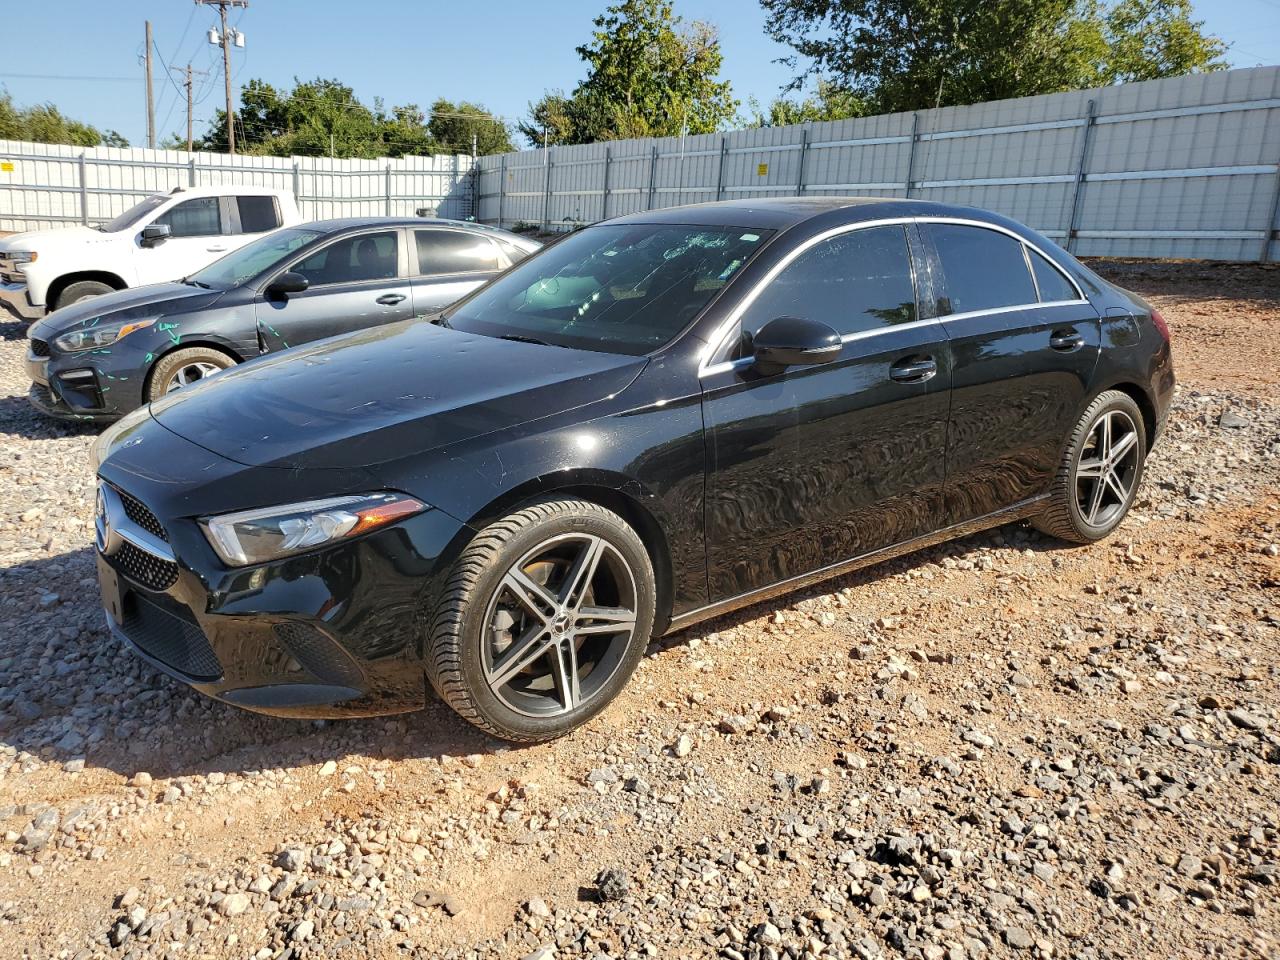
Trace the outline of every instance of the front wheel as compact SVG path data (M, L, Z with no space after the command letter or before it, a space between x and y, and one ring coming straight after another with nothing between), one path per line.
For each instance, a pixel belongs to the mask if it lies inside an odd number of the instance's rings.
M583 724L614 699L634 671L644 653L653 626L656 589L648 553L634 530L614 513L592 502L565 499L535 503L482 529L457 561L438 606L428 643L427 674L436 692L463 718L500 739L530 743L558 737Z
M1127 394L1114 390L1101 393L1085 411L1072 434L1052 488L1050 509L1031 522L1041 531L1071 542L1086 543L1101 540L1116 528L1130 509L1142 478L1147 447L1144 419L1135 401Z
M115 288L103 282L87 280L70 283L59 295L54 306L55 309L60 309L74 303L84 300L114 292Z
M176 350L162 357L154 366L148 379L146 394L147 401L152 401L217 374L235 364L235 359L218 350L205 347L193 347Z

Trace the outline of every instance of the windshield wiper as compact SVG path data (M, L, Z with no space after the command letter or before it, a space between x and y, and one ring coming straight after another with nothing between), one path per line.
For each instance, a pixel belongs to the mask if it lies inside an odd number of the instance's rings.
M499 339L533 344L538 345L550 346L551 344L544 340L529 336L513 334L499 336Z
M180 282L186 285L196 286L205 289L212 289L211 285L194 279L191 277L183 277Z

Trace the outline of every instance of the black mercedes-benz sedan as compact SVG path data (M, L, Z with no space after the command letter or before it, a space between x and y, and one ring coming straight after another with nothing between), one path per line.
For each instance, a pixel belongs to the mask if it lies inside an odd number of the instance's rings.
M1084 544L1107 536L1127 514L1169 410L1174 381L1167 327L1150 305L1103 280L1038 233L982 210L898 200L819 198L715 203L642 213L592 226L549 246L441 314L349 334L254 362L134 412L98 440L97 564L110 628L159 668L227 703L280 716L368 715L423 707L429 685L462 716L498 737L527 742L558 736L586 721L620 692L652 637L882 558L981 528L1026 518L1048 534Z
M122 290L85 299L56 311L30 327L26 369L32 380L28 401L42 413L64 419L111 421L139 406L247 360L321 338L434 312L461 298L540 247L536 241L475 223L415 218L364 217L316 222L271 232L182 280Z

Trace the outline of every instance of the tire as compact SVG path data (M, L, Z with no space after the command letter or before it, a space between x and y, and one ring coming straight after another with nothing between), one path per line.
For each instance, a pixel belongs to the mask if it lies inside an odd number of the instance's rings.
M83 300L113 292L115 288L105 283L98 281L85 280L69 284L58 296L55 305L55 310Z
M1072 433L1051 489L1050 508L1042 515L1032 520L1033 525L1044 533L1075 543L1091 543L1103 539L1120 524L1131 507L1142 479L1147 449L1146 429L1142 413L1133 399L1123 392L1112 390L1101 393L1086 409ZM1103 447L1110 443L1109 456Z
M201 379L211 376L236 364L235 358L216 349L207 347L191 347L172 351L155 363L148 377L145 394L147 403Z
M614 513L595 503L570 499L536 502L485 527L463 552L453 568L431 623L426 652L427 678L441 698L468 722L501 739L530 744L559 737L588 721L610 703L623 688L644 654L653 627L656 589L649 555L636 532ZM594 551L596 560L583 587L581 572ZM515 583L527 599L521 602L511 584ZM592 618L586 611L609 614Z

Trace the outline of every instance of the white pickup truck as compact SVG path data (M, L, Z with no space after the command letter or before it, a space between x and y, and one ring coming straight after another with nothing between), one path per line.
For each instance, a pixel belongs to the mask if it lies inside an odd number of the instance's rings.
M0 296L22 316L33 319L76 301L130 287L179 279L196 271L260 235L302 222L291 192L258 187L220 186L176 189L168 193L151 195L111 221L93 228L81 226L15 234L0 239Z

